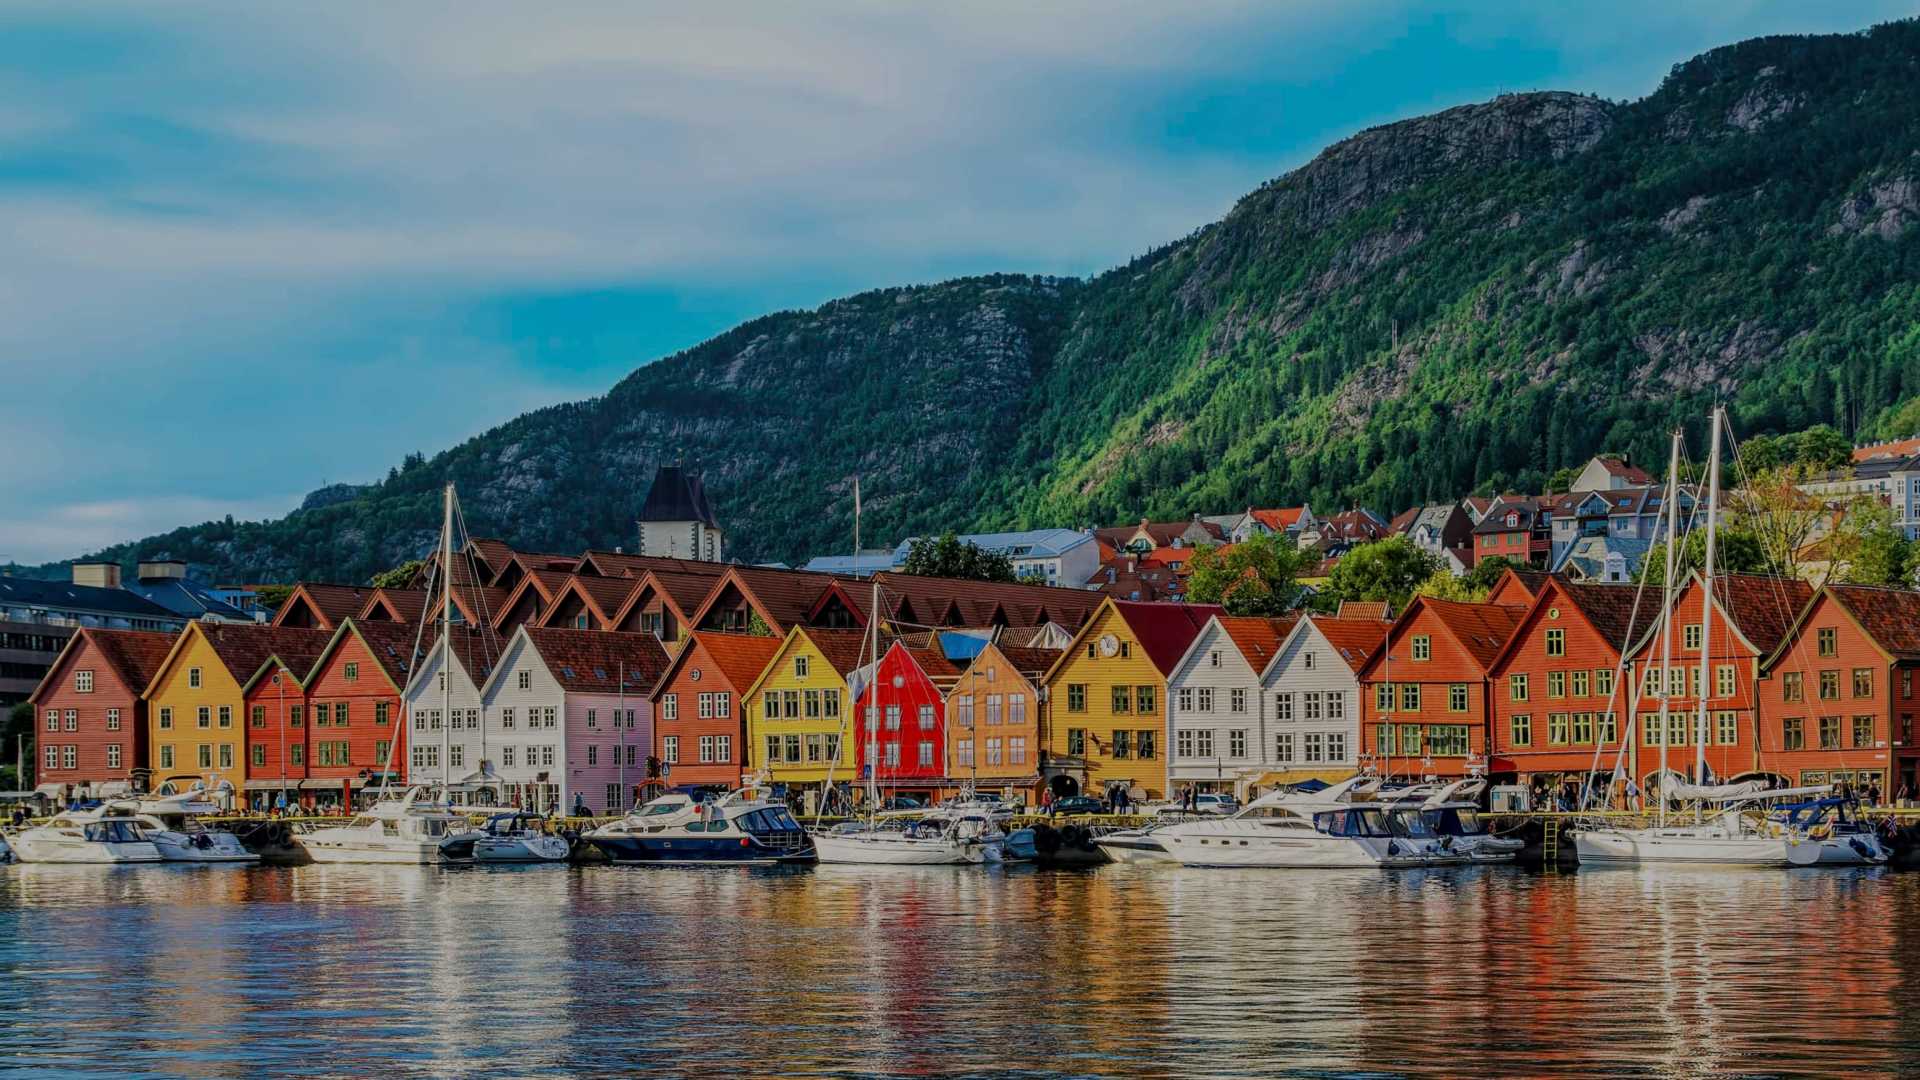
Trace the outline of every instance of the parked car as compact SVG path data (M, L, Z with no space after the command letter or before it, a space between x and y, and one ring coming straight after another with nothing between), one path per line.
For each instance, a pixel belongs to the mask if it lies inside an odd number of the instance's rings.
M923 803L916 797L900 795L891 797L885 800L882 805L882 810L891 811L923 809Z
M1102 800L1088 796L1070 796L1054 800L1051 811L1057 815L1091 814L1106 813L1106 805Z

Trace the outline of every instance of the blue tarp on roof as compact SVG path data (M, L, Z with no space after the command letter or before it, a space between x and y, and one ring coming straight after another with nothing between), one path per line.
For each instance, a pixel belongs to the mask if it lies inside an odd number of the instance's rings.
M942 631L937 634L943 655L950 661L961 663L971 661L981 653L989 643L986 638L972 634L949 631Z

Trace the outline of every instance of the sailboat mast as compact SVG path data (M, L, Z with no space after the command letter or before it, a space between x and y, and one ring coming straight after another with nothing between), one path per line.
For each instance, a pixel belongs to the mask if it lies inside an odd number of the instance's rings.
M441 729L442 733L440 763L443 799L451 803L450 770L450 734L452 719L450 706L452 657L451 630L453 560L452 555L453 509L454 487L450 481L446 486L443 499L443 524L441 562L443 585L442 625L443 643L442 669L440 674L443 703L441 714Z
M1716 404L1712 413L1710 427L1712 443L1709 455L1707 525L1704 560L1699 675L1695 747L1695 782L1705 784L1705 759L1707 742L1708 696L1712 689L1710 681L1710 649L1717 542L1717 524L1721 453L1722 409ZM1700 809L1696 805L1696 818L1700 817Z
M619 787L619 796L614 805L606 809L612 814L616 806L624 813L627 796L624 771L625 749L625 730L623 726L625 713L624 696L624 660L617 661L617 708L614 720L617 740L616 753L617 776Z
M1661 625L1662 643L1661 681L1658 687L1660 704L1658 713L1659 733L1658 741L1660 789L1656 820L1664 826L1668 797L1667 784L1670 732L1670 705L1672 650L1672 616L1676 569L1678 483L1680 452L1683 436L1680 430L1675 430L1671 444L1667 491L1667 519Z
M869 818L878 810L878 790L877 779L879 748L877 735L880 709L878 692L880 675L877 648L877 630L880 600L880 589L876 577L873 582L869 613L868 630L872 668L868 684L869 704L866 713L869 740L867 745L869 762L867 779Z

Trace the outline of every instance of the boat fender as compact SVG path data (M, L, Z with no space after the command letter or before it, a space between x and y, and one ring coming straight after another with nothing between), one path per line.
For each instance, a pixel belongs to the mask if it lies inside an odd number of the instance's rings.
M1870 860L1875 859L1875 854L1861 837L1849 837L1849 845L1860 857Z
M1388 845L1387 852L1390 856L1399 856L1402 852L1397 840L1390 840Z

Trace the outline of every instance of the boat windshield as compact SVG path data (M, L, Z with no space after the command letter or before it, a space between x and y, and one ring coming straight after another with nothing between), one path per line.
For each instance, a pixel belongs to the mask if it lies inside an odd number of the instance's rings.
M1426 812L1435 833L1442 836L1476 836L1485 834L1484 824L1479 820L1477 809L1445 807Z
M83 832L85 839L91 842L118 843L131 843L143 841L144 837L137 829L134 822L127 819L110 819L84 825Z
M675 800L674 802L658 802L649 804L642 809L639 816L648 817L672 814L687 808L691 804Z
M742 816L738 821L741 828L748 832L758 834L774 832L801 832L801 827L784 808L775 807L756 811Z
M1383 837L1391 835L1385 816L1380 810L1345 810L1326 812L1315 815L1315 825L1321 832L1334 836L1363 837Z
M1427 814L1419 811L1398 811L1386 815L1388 823L1394 835L1413 838L1429 838L1436 835L1435 824Z
M349 822L347 827L354 828L365 828L377 826L379 819L368 815L358 815Z

